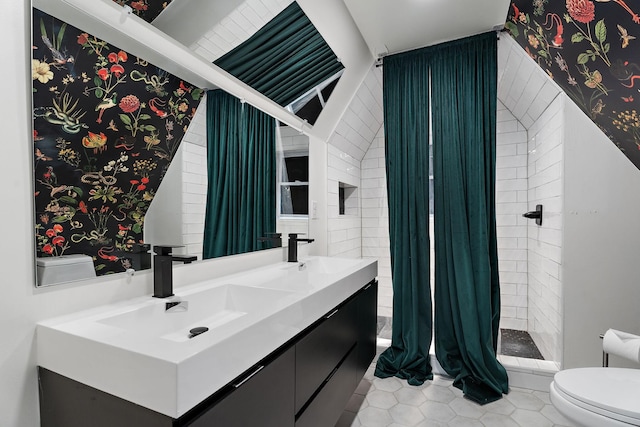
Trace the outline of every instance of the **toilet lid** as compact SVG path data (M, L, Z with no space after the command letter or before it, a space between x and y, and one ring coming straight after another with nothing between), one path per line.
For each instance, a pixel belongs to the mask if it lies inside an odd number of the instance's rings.
M640 422L640 369L610 368L578 368L564 370L555 374L554 383L560 391L582 403L580 406L601 413L598 409L605 411L615 419L617 414Z

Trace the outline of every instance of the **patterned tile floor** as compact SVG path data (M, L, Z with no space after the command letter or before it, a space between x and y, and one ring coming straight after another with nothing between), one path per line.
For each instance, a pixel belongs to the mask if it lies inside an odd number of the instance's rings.
M454 387L451 379L436 374L433 381L428 381L418 388L396 378L379 379L373 376L375 361L373 362L335 427L401 427L405 426L436 427L444 426L493 427L537 427L572 426L572 424L556 411L549 399L549 393L517 388L513 388L501 400L481 406L464 398L461 391Z

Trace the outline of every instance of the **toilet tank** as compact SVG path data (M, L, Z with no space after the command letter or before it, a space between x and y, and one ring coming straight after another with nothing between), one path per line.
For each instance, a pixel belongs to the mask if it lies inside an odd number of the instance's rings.
M37 258L36 264L38 285L43 286L92 278L96 277L94 265L91 257L87 255L77 254L65 255L54 257Z

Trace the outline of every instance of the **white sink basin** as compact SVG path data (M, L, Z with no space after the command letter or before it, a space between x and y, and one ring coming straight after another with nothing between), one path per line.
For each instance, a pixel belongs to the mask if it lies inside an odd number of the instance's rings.
M99 323L124 329L129 332L139 333L148 337L156 337L178 342L190 340L190 329L197 327L204 327L208 328L207 334L215 333L215 329L224 326L250 313L255 314L278 305L291 293L287 291L226 284L208 289L179 298L182 303L172 299L156 299L145 305L131 307L124 312L99 319ZM165 305L173 300L177 305L167 310Z
M251 270L175 288L176 297L162 299L154 298L149 295L40 322L37 327L38 365L79 382L174 418L178 418L308 327L375 277L377 273L377 261L314 257L305 260L305 268L298 270L299 264L282 262ZM208 327L208 331L189 339L189 330L195 327ZM166 302L187 301L188 308L176 306L166 311ZM207 263L194 267L208 271Z

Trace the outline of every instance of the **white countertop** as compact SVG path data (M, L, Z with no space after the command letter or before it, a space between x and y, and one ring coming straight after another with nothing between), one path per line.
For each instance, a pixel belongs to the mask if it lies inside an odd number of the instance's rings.
M40 322L37 326L38 365L72 379L174 418L179 417L295 336L377 276L376 260L308 257L305 270L298 271L298 264L284 262L182 287L175 290L176 296L165 299L154 298L150 295L100 307ZM178 324L185 315L165 313L165 302L188 301L188 315L201 320L202 326L209 326L210 330L190 340ZM220 307L215 319L204 314L209 308L223 303L225 298L232 312ZM243 305L233 306L234 291L244 298Z

